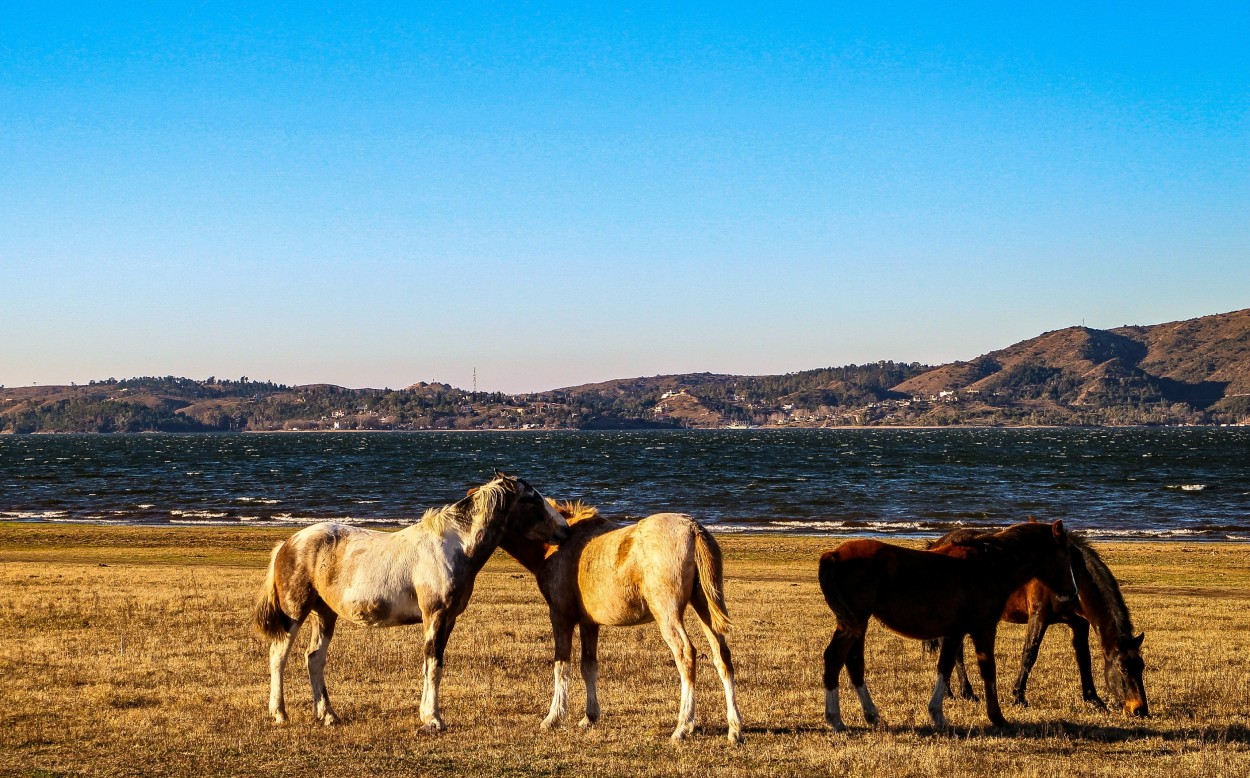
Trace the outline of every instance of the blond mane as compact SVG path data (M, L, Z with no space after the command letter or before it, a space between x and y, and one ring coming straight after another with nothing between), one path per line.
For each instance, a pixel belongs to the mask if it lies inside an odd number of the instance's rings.
M601 517L596 507L586 505L582 500L558 502L548 497L548 502L564 517L570 526L574 525L580 522L592 520Z
M429 508L423 515L419 523L433 533L440 535L445 532L449 523L462 533L468 531L496 513L506 499L510 491L502 480L496 479L472 490L468 496L458 502L439 508Z

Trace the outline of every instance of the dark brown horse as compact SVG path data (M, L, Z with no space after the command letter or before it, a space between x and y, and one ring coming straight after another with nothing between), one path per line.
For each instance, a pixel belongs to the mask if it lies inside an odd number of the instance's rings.
M924 640L946 638L938 660L937 679L928 710L935 726L944 727L943 703L958 648L966 634L972 637L986 691L986 711L994 725L1007 726L997 699L994 647L997 625L1009 595L1031 578L1041 578L1058 591L1073 594L1068 535L1059 521L1052 524L1022 523L977 541L978 553L962 558L895 546L869 539L849 541L820 557L819 581L825 599L837 617L837 628L824 654L824 684L826 692L826 720L836 730L844 729L839 707L838 680L844 664L860 700L867 723L876 724L879 716L864 682L864 640L869 618L875 616L888 628L906 637Z
M1080 535L1071 535L1074 579L1078 594L1076 599L1060 597L1042 581L1033 579L1011 594L1002 614L1002 621L1028 625L1019 673L1012 692L1012 702L1025 707L1027 681L1047 629L1051 624L1064 623L1069 626L1085 701L1102 710L1107 708L1094 686L1089 639L1090 625L1094 626L1098 635L1104 663L1104 678L1112 697L1127 715L1143 717L1150 715L1143 679L1144 664L1140 650L1145 633L1136 634L1128 609L1115 578L1096 550ZM931 543L929 547L944 553L963 553L965 542L989 534L983 530L966 529L954 531ZM956 662L956 672L964 699L976 699L966 673L961 645Z

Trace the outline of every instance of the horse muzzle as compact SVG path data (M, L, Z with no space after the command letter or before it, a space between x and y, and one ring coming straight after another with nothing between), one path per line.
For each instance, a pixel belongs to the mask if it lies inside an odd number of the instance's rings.
M1124 714L1130 717L1141 718L1148 718L1150 715L1147 704L1142 701L1126 701L1124 705Z

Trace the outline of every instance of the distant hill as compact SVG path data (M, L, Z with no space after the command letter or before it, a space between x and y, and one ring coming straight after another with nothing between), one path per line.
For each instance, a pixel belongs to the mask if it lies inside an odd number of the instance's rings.
M702 373L620 379L522 395L467 391L444 384L419 382L403 389L351 389L325 384L292 387L268 382L158 377L97 381L84 386L0 388L0 433L380 429L603 429L758 426L797 427L864 425L1093 425L1250 423L1250 309L1178 322L1102 330L1080 327L1056 330L970 360L936 367L887 361L766 376L742 376Z

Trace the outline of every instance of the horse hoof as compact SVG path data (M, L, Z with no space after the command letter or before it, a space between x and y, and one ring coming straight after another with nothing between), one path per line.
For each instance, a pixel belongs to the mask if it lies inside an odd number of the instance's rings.
M846 728L845 724L841 721L835 721L827 719L827 724L833 731L838 732L845 732Z
M432 720L424 724L421 729L425 734L436 735L443 733L446 729L446 725L440 720Z
M338 726L341 722L340 718L332 712L327 712L322 719L322 724L327 727Z
M1016 706L1025 708L1029 707L1029 704L1024 696L1017 696L1012 698L1012 704Z
M729 743L732 745L742 745L745 739L741 732L731 730L728 734L727 738Z
M543 720L540 727L543 731L553 731L558 728L559 724L558 720L548 718Z
M278 726L283 726L289 724L289 719L285 713L274 713L272 715L274 720L274 724Z
M1108 708L1103 700L1096 697L1094 698L1089 698L1085 699L1086 703L1095 709L1101 712L1108 712Z
M584 729L590 729L596 724L596 720L593 720L588 717L583 717L578 724L579 728Z

